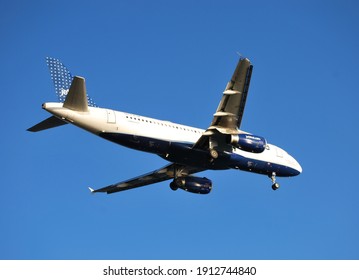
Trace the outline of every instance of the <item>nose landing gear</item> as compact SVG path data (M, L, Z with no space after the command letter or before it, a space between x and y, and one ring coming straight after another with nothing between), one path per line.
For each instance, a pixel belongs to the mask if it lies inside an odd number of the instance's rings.
M270 177L272 181L272 188L273 190L277 190L280 186L279 183L276 183L276 174L277 173L273 172L271 177Z

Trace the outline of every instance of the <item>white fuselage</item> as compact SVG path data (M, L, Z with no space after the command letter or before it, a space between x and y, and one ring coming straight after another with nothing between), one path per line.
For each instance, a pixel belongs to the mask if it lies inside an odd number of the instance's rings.
M190 147L194 145L204 132L204 130L193 127L122 112L104 108L90 107L88 112L82 112L76 111L63 107L63 103L56 103L52 102L43 104L43 108L60 119L114 142L132 148L149 152L155 153L172 162L180 160L181 155L173 155L170 153L182 153L181 149L174 149L176 143L184 148L183 153L190 153ZM276 172L278 176L295 176L302 172L301 167L297 161L284 150L274 145L267 144L267 148L261 153L253 153L244 151L234 147L231 153L226 153L226 162L221 162L220 165L206 166L209 169L223 169L232 168L270 175L272 172ZM192 159L187 156L185 164L189 164Z

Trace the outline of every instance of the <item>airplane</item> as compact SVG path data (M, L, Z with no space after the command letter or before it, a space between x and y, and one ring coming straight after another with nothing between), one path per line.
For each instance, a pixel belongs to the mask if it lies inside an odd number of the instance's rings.
M181 189L192 193L207 194L212 191L212 181L205 177L198 177L192 175L207 170L222 170L233 169L251 172L268 176L272 182L272 189L276 190L280 187L275 177L289 177L296 176L302 173L302 167L294 158L281 148L267 142L264 137L251 134L240 129L249 89L253 66L248 58L240 57L232 77L226 86L217 109L214 114L210 126L206 129L202 129L115 110L97 107L93 100L87 95L84 77L73 76L60 60L48 56L46 60L59 102L48 102L42 104L42 108L49 112L52 116L28 129L28 131L35 132L67 124L72 124L105 139L126 147L141 151L155 154L169 162L166 166L143 175L97 189L89 188L92 193L105 193L110 194L140 187L164 181L171 180L169 185L172 190Z

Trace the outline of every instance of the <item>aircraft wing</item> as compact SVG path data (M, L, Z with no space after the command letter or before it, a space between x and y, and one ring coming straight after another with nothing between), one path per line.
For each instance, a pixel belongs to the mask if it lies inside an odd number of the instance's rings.
M235 131L236 132L240 127L245 107L251 76L253 66L251 64L249 60L245 58L241 58L239 61L231 79L228 83L223 93L223 95L213 119L210 128L215 128L221 132L230 134Z
M113 184L96 190L90 189L92 193L105 192L109 194L122 191L140 187L160 182L165 181L171 179L175 177L184 176L199 172L206 170L194 167L186 166L178 164L170 164L162 168L146 174L133 178L129 180Z
M194 146L193 148L208 148L209 137L216 137L231 134L238 134L244 112L248 92L250 83L253 66L247 58L240 58L240 59L230 81L228 82L223 94L222 98L214 115L212 122L210 126Z

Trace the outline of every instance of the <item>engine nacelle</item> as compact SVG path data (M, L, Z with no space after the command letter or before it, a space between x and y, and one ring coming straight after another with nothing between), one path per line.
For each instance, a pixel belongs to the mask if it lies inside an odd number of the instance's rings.
M211 193L210 192L212 188L212 181L206 178L195 177L191 176L183 176L177 178L172 182L171 182L170 186L172 190L177 190L175 189L179 188L192 193L205 194Z
M234 146L235 147L248 152L257 153L261 153L265 150L267 143L266 139L262 137L248 134L240 134L236 135L229 135L228 139L228 143Z

